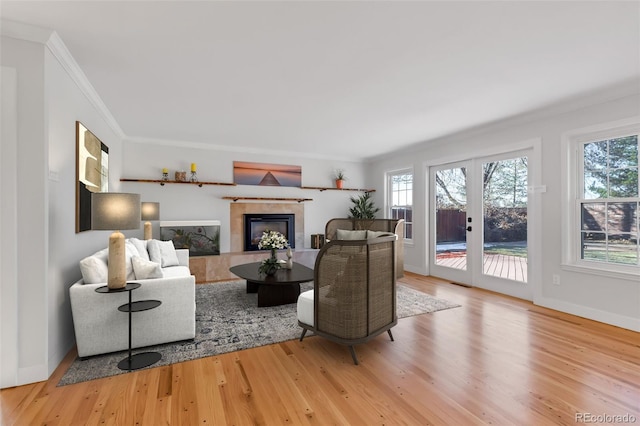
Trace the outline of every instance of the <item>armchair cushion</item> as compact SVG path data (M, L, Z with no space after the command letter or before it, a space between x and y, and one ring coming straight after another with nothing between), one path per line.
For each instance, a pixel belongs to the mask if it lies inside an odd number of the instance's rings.
M367 239L369 239L387 236L394 236L395 234L391 232L367 230Z
M336 233L336 239L341 240L363 240L367 238L367 230L348 230L338 229Z

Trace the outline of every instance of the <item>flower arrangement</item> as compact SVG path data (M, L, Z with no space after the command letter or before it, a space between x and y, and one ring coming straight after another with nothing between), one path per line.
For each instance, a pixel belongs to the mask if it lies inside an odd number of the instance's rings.
M288 247L288 241L286 237L281 233L276 231L266 230L262 235L258 244L258 249L269 249L274 250L279 249L283 249Z
M287 248L289 245L285 236L281 233L276 231L266 230L263 234L258 244L258 249L267 249L271 250L271 255L268 259L263 260L259 267L259 272L268 275L273 275L281 266L276 256L276 250Z

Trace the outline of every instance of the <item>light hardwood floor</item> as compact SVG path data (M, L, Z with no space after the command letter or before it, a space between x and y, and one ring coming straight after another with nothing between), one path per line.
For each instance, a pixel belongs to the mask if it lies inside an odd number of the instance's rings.
M4 425L228 425L281 425L314 424L364 425L427 424L466 425L478 424L513 425L576 424L576 412L601 416L630 415L640 425L640 334L539 307L520 300L480 290L457 286L435 278L409 274L400 281L438 297L461 303L462 307L399 320L393 331L395 343L385 333L369 343L355 347L361 364L354 367L348 349L315 336L298 340L57 388L56 384L76 354L71 352L50 379L44 382L3 390L0 395Z

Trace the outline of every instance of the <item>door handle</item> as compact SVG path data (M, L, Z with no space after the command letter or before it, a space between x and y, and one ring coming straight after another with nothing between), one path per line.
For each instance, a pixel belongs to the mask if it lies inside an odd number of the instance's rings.
M469 226L465 229L470 232L471 230L472 232L472 226Z

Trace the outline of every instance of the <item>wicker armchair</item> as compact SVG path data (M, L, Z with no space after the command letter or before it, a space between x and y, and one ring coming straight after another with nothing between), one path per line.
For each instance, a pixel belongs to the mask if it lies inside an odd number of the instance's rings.
M397 236L393 235L366 240L334 240L324 245L317 256L314 271L314 289L302 293L298 299L298 324L303 328L301 342L308 330L327 339L349 346L353 361L357 365L358 361L354 348L355 344L363 343L386 331L392 340L391 328L397 324L396 307L395 249Z
M388 232L395 233L398 237L396 248L396 277L401 279L404 275L404 219L366 219L344 218L335 218L328 221L325 226L325 239L330 240L337 239L337 233L338 229L349 230L367 230Z

